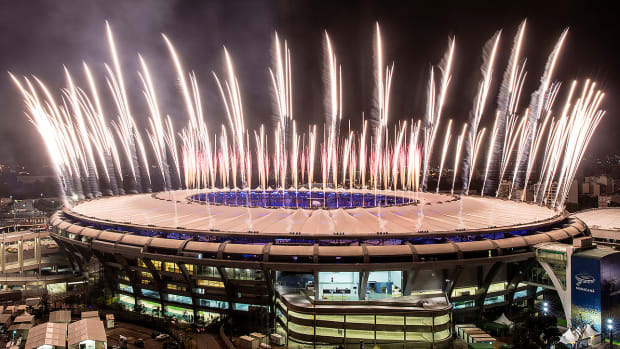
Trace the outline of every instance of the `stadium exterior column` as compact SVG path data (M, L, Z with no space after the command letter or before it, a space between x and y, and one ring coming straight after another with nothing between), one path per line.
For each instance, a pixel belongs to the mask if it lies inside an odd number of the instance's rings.
M476 316L481 319L484 308L484 302L490 285L504 263L502 262L495 262L487 273L481 285L480 289L476 292L475 303L475 307L477 310Z
M314 272L314 295L315 301L319 300L319 273L316 269Z
M20 240L18 240L18 263L20 274L23 274L23 241L20 237Z
M366 292L368 281L369 276L369 272L367 271L361 271L360 273L359 271L358 284L358 299L361 300L365 300L366 298Z
M195 281L189 273L184 263L175 262L181 271L181 272L190 292L192 300L192 304L193 316L194 322L196 322L198 318L198 298L195 292L196 285Z
M165 287L161 279L161 275L159 273L155 268L150 258L143 257L142 259L147 267L152 276L158 290L160 297L161 312L165 314L164 295L165 295L164 291Z
M40 232L35 238L34 242L35 253L35 257L37 265L37 272L39 276L41 273L41 249Z
M0 243L0 270L4 275L5 271L5 250L4 241L3 241L1 242Z
M539 263L547 274L551 280L554 287L560 299L567 323L568 328L572 327L571 316L571 307L572 303L571 298L571 283L572 279L571 275L571 265L570 261L572 254L567 251L566 278L566 284L564 289L561 283L551 267L548 263L538 260Z
M130 269L127 261L124 257L119 254L113 254L114 257L119 263L122 267L124 272L127 276L132 287L134 300L134 307L138 305L138 289L140 288L135 276L135 272Z

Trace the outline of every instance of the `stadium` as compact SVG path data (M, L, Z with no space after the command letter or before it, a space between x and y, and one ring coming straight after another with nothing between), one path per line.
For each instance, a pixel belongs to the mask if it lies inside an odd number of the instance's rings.
M140 74L150 128L143 132L132 111L112 28L105 25L112 62L104 74L113 99L113 114L103 108L95 79L84 64L88 87L76 86L69 71L61 105L39 79L34 87L29 77L10 76L25 99L26 113L45 140L66 206L50 218L52 236L77 272L84 273L95 263L112 299L126 309L165 318L170 316L189 323L214 322L223 315L235 328L267 326L280 334L288 348L358 346L361 341L389 347L441 348L449 346L456 325L490 319L516 307L531 315L547 295L559 297L557 314L570 326L574 309L587 314L596 331L601 331L601 318L610 314L610 305L602 301L615 288L591 289L597 279L615 287L610 271L620 263L617 252L594 249L587 224L565 212L565 203L585 150L605 112L600 107L605 94L593 80L573 81L555 102L562 84L554 78L554 68L568 31L564 30L551 51L537 90L531 94L529 109L520 104L526 74L521 47L526 26L525 20L519 26L497 96L495 118L482 122L484 114L491 114L491 83L500 40L499 30L484 45L480 79L468 121L442 118L452 75L456 39L451 38L442 60L430 68L423 118L393 121L389 111L394 65L384 59L379 22L374 26L372 99L368 117L349 119L343 111L341 66L327 31L324 35L324 131L307 115L294 119L291 54L287 43L274 34L274 63L269 67L273 106L272 124L250 130L245 123L258 115L244 105L241 86L230 53L224 48L225 69L212 74L222 99L222 130L204 112L198 78L184 67L171 40L162 36L171 57L187 123L179 132L159 101L146 61L140 58Z
M478 319L487 311L510 307L515 303L531 304L544 290L529 281L537 268L535 247L545 243L571 243L590 234L584 223L561 212L539 205L492 198L413 192L373 191L369 190L313 192L311 202L326 197L325 202L337 199L341 205L297 208L289 202L298 196L275 192L268 195L280 195L280 200L268 201L265 193L202 189L107 197L83 201L52 216L53 236L78 271L94 258L103 266L105 282L120 304L129 309L139 306L150 314L173 316L187 321L208 320L223 314L263 314L286 340L289 347L354 344L364 341L388 347L446 347L456 322ZM376 199L387 206L374 205ZM400 199L385 199L396 194Z

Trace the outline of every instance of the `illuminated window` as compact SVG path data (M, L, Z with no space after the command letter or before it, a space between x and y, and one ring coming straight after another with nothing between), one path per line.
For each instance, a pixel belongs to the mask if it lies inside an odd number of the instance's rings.
M133 287L129 285L124 285L126 284L119 283L118 286L119 290L131 293L133 293Z
M222 281L204 280L197 280L197 285L203 287L207 287L224 288L224 284Z
M167 286L168 289L184 292L187 292L187 288L183 286L175 284L168 283Z
M505 282L497 282L499 283L494 283L490 285L488 289L488 293L503 291L505 288Z
M216 278L220 278L219 272L218 271L216 267L210 266L201 265L197 265L197 269L196 269L198 277L199 276L209 277Z
M452 292L452 297L457 297L471 295L475 295L477 288L478 287L463 287L461 288L455 288Z
M163 262L164 271L169 272L177 273L181 273L181 270L179 269L177 264L173 262Z
M262 270L247 269L231 268L225 268L225 272L228 277L232 279L243 280L264 280L264 278Z

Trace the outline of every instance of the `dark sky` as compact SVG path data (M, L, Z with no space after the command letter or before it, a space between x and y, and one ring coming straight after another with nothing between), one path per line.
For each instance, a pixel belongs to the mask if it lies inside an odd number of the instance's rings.
M0 70L21 75L35 74L56 91L64 85L63 64L69 68L78 81L83 82L81 62L86 60L97 73L100 90L104 91L103 62L111 62L105 37L105 19L109 20L114 30L131 96L131 105L138 122L146 120L144 102L136 72L138 51L146 58L155 77L162 110L174 118L179 130L187 120L175 82L174 71L160 34L167 33L182 57L185 67L196 71L204 98L205 113L209 126L216 129L225 119L211 71L222 72L222 46L226 44L235 62L244 100L247 126L252 129L261 123L272 124L272 114L268 68L274 30L289 41L292 52L295 118L302 124L323 123L322 40L323 30L328 30L343 68L344 115L357 124L362 112L369 112L372 89L372 45L374 22L378 20L382 27L386 61L395 61L391 120L422 118L425 104L425 89L430 64L438 64L447 45L449 35L456 35L455 63L452 83L444 116L464 121L469 113L478 80L482 46L499 29L504 29L493 87L497 90L517 27L523 18L528 18L525 49L528 74L522 106L529 104L529 96L536 88L547 57L564 27L570 27L555 78L567 82L573 79L594 78L608 94L602 106L609 111L587 153L594 155L603 155L617 152L620 140L616 133L620 123L617 117L620 74L616 12L607 6L586 1L550 3L545 1L472 3L459 7L437 0L426 6L414 1L205 1L137 0L129 1L36 0L32 1L4 1L0 3ZM16 161L30 167L48 161L37 132L24 116L22 101L8 76L0 74L0 162ZM495 107L493 98L482 121L483 125L491 125ZM109 117L115 118L112 106L106 105Z

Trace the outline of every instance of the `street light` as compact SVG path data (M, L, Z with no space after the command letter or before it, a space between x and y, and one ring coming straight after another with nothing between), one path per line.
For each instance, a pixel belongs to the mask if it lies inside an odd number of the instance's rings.
M610 348L613 348L613 320L610 318L608 318L607 321L607 327L609 331Z
M548 304L549 303L545 302L543 304L543 311L545 316L547 315L549 308L548 309Z

